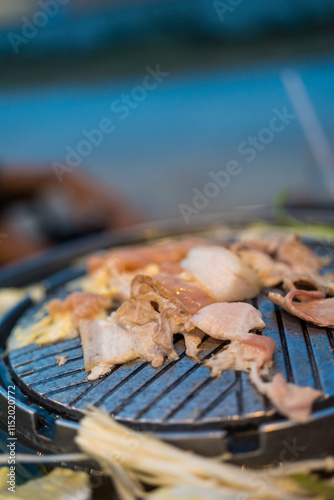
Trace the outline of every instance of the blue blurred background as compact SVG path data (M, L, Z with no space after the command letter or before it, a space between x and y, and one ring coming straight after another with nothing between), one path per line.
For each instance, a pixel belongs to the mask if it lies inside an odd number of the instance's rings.
M302 79L329 142L334 143L334 3L329 0L279 0L271 2L263 0L192 1L138 0L9 0L0 3L0 157L3 164L42 163L52 170L55 160L64 164L68 148L76 150L86 131L94 130L105 117L113 122L114 131L104 135L102 142L91 150L77 167L118 188L146 212L148 220L181 216L180 204L193 207L193 197L211 181L210 173L225 170L229 161L236 160L242 172L230 178L230 183L211 198L200 213L225 212L237 209L245 213L253 206L269 207L285 191L296 202L310 201L317 203L331 200L330 193L310 149L298 118L293 119L271 138L257 150L254 160L240 152L240 145L269 126L276 110L295 113L281 78L284 68L294 68ZM136 87L142 85L148 66L169 74L162 77L155 88L143 94ZM126 118L116 111L115 101L133 93L139 98L131 101Z

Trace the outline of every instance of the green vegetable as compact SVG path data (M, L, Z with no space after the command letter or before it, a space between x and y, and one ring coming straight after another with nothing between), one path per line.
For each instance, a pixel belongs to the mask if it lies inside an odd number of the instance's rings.
M307 492L319 495L325 500L334 500L334 487L333 487L326 483L326 481L318 478L313 475L297 474L291 477L296 481L298 485L303 487Z

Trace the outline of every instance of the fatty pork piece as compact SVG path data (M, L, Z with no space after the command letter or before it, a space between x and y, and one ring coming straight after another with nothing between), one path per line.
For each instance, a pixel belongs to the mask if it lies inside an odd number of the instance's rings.
M254 271L230 251L222 247L216 246L210 246L206 247L200 246L190 250L186 259L181 262L181 267L193 276L206 291L216 300L222 302L229 302L250 299L256 296L260 291L262 284Z
M280 414L297 422L303 423L307 421L312 410L312 406L315 400L322 396L322 392L309 387L298 387L297 385L287 382L281 373L277 373L270 382L264 382L260 377L258 369L254 363L251 369L250 379L260 393L268 397L276 409Z
M57 298L50 301L48 308L50 317L54 319L58 316L63 314L70 313L72 322L74 328L78 328L81 320L86 319L93 320L102 318L107 315L107 310L110 309L112 304L110 299L96 293L80 292L73 292L63 300Z
M186 331L192 331L193 328L197 328L214 338L222 340L232 340L226 349L215 355L205 362L205 365L210 368L212 377L220 376L222 372L228 370L249 371L253 362L260 368L266 368L270 366L273 353L275 349L275 343L271 338L249 333L250 330L266 328L261 313L249 304L240 302L238 303L216 303L203 308L194 315L185 325Z
M334 327L334 297L329 298L325 298L324 294L318 291L292 290L285 297L278 293L270 292L269 295L269 299L275 304L281 307L291 314L301 319L322 327ZM303 302L298 302L293 299L303 299Z
M156 341L156 336L159 326L159 314L153 309L149 303L130 300L132 301L127 307L132 309L129 321L136 318L137 322L132 328L132 331L127 330L120 324L118 311L113 312L109 317L103 320L93 322L89 321L82 321L80 325L80 333L84 356L85 370L89 373L88 380L94 380L110 372L114 365L121 364L140 358L147 361L151 362L153 367L158 367L163 363L166 350L161 348ZM172 356L173 349L168 353ZM141 318L138 322L138 314Z

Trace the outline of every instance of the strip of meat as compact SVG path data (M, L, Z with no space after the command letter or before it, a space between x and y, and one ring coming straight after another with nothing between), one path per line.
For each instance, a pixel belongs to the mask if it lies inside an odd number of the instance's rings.
M181 262L181 267L188 272L206 289L208 293L218 301L233 301L250 299L256 296L260 291L261 287L261 283L254 271L231 252L223 247L215 246L202 247L194 248L190 250L186 259Z
M134 340L134 336L130 334L118 325L117 319L114 312L108 319L93 322L85 320L81 322L79 330L83 349L85 369L88 374L88 380L94 380L110 372L114 365L124 363L137 358L138 354Z
M231 342L227 347L227 348L215 355L205 362L205 365L211 369L211 377L216 377L221 375L223 371L238 371L249 372L254 363L258 369L263 369L265 370L271 366L273 353L276 347L274 340L269 337L249 333L243 336L241 340Z
M184 338L186 351L186 355L188 356L198 363L201 362L198 356L199 352L199 347L202 341L206 334L200 330L196 328L189 332L183 331L181 332Z
M334 298L325 298L323 293L316 291L311 291L299 290L295 289L288 293L285 297L278 293L270 292L268 296L273 303L280 306L291 314L298 317L303 320L308 321L322 327L334 327ZM295 298L300 298L304 299L303 302L297 302L293 300Z
M111 300L99 294L83 292L73 292L63 300L59 299L54 299L49 302L49 314L52 319L61 314L71 313L71 318L74 328L78 328L81 320L86 319L92 320L102 318L106 316L106 312L112 305Z
M307 275L318 274L319 269L328 266L332 260L330 256L322 257L317 256L309 247L302 243L296 235L291 234L280 244L277 250L277 259L282 262L288 265L294 273Z
M92 380L107 373L117 364L122 364L135 359L140 358L151 363L153 367L160 367L166 356L170 360L177 359L177 355L173 347L171 327L169 323L165 324L164 312L160 313L154 308L148 300L136 298L124 302L121 307L106 319L93 322L85 321L80 323L80 332L84 354L85 368L87 372L91 372L88 378Z
M198 328L212 337L222 340L240 340L251 330L261 330L266 326L262 318L261 312L249 304L241 302L233 303L215 303L203 308L188 320L185 325L185 330L190 331L194 328Z
M258 369L254 363L251 369L250 379L260 393L268 397L280 414L301 423L308 421L314 401L323 395L321 391L308 387L299 387L294 384L288 383L287 382L281 373L277 373L270 382L264 382L260 377Z
M328 295L333 296L334 294L334 284L333 273L327 273L324 275L318 276L314 275L310 276L306 275L301 275L292 273L288 275L284 278L283 284L283 288L288 292L296 289L301 290L312 291L316 291L321 292L324 296ZM299 297L299 301L303 301L303 297Z
M246 249L244 250L240 250L238 254L242 261L253 268L264 285L268 287L275 286L282 282L286 275L291 273L289 266L281 262L277 262L269 255L261 251L254 249Z
M115 272L120 273L126 271L133 271L141 269L150 264L166 265L166 263L178 263L185 257L190 249L198 245L205 245L205 241L202 238L188 237L178 241L174 241L161 244L125 247L117 248L113 249L105 255L92 256L87 259L87 265L90 273L94 272L102 266L107 263Z

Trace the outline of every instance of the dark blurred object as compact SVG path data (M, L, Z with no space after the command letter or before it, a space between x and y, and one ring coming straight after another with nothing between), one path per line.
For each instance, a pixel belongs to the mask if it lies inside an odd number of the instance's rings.
M33 168L7 167L0 170L1 205L0 222L0 263L3 264L26 256L61 242L100 232L109 229L116 229L126 227L141 220L138 210L133 207L131 203L120 195L115 189L101 185L90 177L82 173L72 172L65 175L61 184L50 168Z

